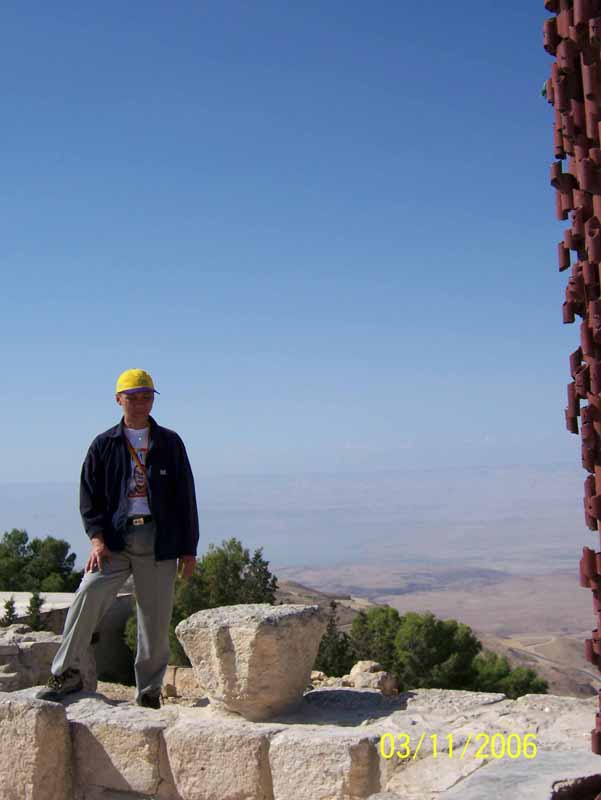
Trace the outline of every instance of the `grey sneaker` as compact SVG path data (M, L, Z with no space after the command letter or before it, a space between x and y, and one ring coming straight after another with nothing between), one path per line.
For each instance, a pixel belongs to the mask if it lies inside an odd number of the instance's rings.
M39 699L57 702L61 702L66 695L83 690L83 684L80 672L75 669L68 669L59 676L51 675L47 682L46 686L36 694L36 698Z
M153 692L147 692L140 695L136 698L137 705L144 707L156 709L160 709L161 705L161 695L160 690Z

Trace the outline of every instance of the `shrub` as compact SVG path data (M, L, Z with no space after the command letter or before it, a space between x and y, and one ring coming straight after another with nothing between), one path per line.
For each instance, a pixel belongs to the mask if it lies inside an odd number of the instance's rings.
M482 651L482 645L469 626L453 620L440 620L430 613L421 614L410 612L401 617L395 609L384 607L360 613L353 622L351 630L351 645L355 660L375 660L398 678L401 690L420 688L443 688L505 693L511 699L526 693L546 693L549 685L532 670L522 667L512 668L507 659L488 650Z
M35 538L30 541L26 530L13 529L4 533L0 542L0 590L9 591L59 591L68 592L75 591L81 579L83 572L74 570L76 554L69 552L70 546L66 541L50 537L42 539Z
M39 631L44 629L43 620L41 614L41 609L44 604L44 600L40 596L39 591L33 591L29 602L27 611L28 619L28 625L35 631Z
M469 627L454 620L439 620L432 613L419 614L411 612L403 616L395 637L393 670L399 681L401 690L416 688L430 688L467 689L472 685L474 674L473 659L483 647Z
M371 609L367 612L360 612L354 619L351 628L350 639L354 661L374 660L380 663L385 670L391 671L394 665L395 643L395 637L402 619L396 609L387 606Z
M322 670L327 676L339 677L348 673L354 663L354 659L349 635L338 630L337 609L337 604L333 599L330 603L326 631L321 639L318 652L314 666L314 670Z
M476 691L497 692L503 692L510 698L514 699L524 694L535 693L545 693L549 690L547 682L536 675L532 669L521 667L512 668L507 658L488 650L485 650L474 659L475 676L473 687Z
M0 622L0 626L5 627L13 624L17 622L17 617L15 603L14 598L12 595L4 604L4 614Z
M211 544L208 550L197 564L193 575L187 580L177 578L174 593L174 603L170 629L171 664L187 666L189 662L175 634L175 628L178 623L199 610L243 603L265 603L274 604L277 587L277 578L269 571L269 562L264 559L262 548L255 550L252 556L237 538L231 538L218 547ZM131 652L136 652L137 624L135 611L127 621L124 639Z

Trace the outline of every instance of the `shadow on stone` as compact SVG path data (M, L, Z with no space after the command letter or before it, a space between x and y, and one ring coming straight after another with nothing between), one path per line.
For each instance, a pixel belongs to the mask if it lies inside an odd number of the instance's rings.
M177 789L175 779L173 775L166 748L166 744L163 735L160 740L159 749L159 773L160 777L159 792L160 796L164 796L164 794L168 789L168 794L169 800L184 800Z
M415 692L406 692L393 697L388 697L375 690L331 689L324 688L307 692L295 708L271 718L271 722L317 725L335 725L345 727L355 726L387 716L397 711L405 711L409 699L416 696Z
M74 703L78 703L82 700L89 699L99 700L100 698L106 705L113 706L118 706L122 704L122 701L112 699L99 692L92 692L83 691L77 692L68 695L62 700L60 704L67 708Z
M83 781L75 770L81 786L93 786L98 790L106 792L107 788L113 790L132 793L136 791L114 763L110 755L99 741L92 730L82 724L71 721L70 725L72 734L72 739L76 739L76 762L85 760L83 754L93 754L93 769L99 779L99 783L95 784L93 779L88 773Z
M209 707L210 703L209 699L205 697L200 697L202 698L198 698L195 702L191 703L190 707L199 708Z

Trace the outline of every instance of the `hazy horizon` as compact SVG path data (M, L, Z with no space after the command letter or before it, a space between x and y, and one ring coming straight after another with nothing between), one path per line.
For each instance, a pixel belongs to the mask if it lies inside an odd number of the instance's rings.
M462 564L517 573L576 568L582 545L596 540L596 535L585 528L581 513L582 472L579 466L566 463L551 465L477 467L452 469L359 471L343 473L300 473L284 475L220 475L196 477L201 533L199 552L234 535L251 549L261 546L273 567L323 566L339 564L423 562L434 564ZM4 482L0 484L0 531L24 527L31 537L51 535L68 540L81 566L88 545L78 513L78 487L76 482Z

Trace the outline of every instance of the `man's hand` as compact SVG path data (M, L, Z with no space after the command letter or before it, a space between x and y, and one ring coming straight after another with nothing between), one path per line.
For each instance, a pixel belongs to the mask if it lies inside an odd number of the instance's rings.
M196 564L196 557L191 555L186 555L178 558L178 576L184 579L187 579L191 577L194 571Z
M103 561L110 561L112 555L110 550L107 548L101 535L97 535L91 539L92 545L92 550L87 561L85 568L86 573L94 571L95 569L102 570Z

